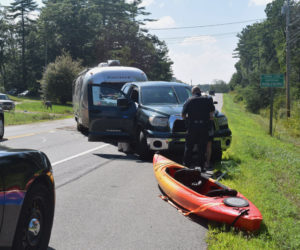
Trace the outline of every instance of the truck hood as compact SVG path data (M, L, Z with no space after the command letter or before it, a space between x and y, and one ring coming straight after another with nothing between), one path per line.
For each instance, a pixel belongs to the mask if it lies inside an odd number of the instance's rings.
M182 112L183 105L153 105L149 106L144 106L142 107L150 111L158 113L165 116L177 115L181 116L181 112ZM217 110L215 112L215 117L222 117L225 115Z
M150 111L158 113L165 116L176 115L181 115L181 110L182 112L183 105L153 105L149 106L144 106L142 107Z

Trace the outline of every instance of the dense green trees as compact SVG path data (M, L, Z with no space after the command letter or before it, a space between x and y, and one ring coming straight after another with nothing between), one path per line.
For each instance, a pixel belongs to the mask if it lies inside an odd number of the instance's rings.
M62 51L68 52L73 59L82 61L83 66L88 67L94 66L109 59L119 59L123 65L139 67L148 75L149 79L162 80L171 80L172 76L171 67L172 63L168 56L168 50L164 42L160 41L157 37L149 34L147 30L141 28L141 24L148 20L144 7L140 7L141 0L130 1L120 0L45 0L42 8L38 10L33 0L15 0L8 9L3 8L0 14L0 86L6 90L16 88L20 91L26 88L38 94L40 80L44 71L49 63L54 62L57 57L62 55ZM13 15L17 15L15 20L9 19ZM39 14L34 18L34 14L33 9Z
M21 54L22 76L22 85L21 89L25 89L27 86L27 76L26 57L25 53L26 49L26 42L25 37L29 35L31 23L33 22L32 18L30 17L30 13L31 13L37 9L37 4L32 0L16 0L11 3L11 4L8 10L10 14L8 16L12 21L15 25L13 26L14 30L14 35L17 41L21 48Z
M235 66L237 71L233 75L230 82L230 88L237 90L246 102L247 108L253 112L257 112L261 109L269 105L269 89L260 88L260 74L267 74L286 73L286 67L285 61L286 53L285 15L281 14L285 1L283 0L276 0L268 4L265 10L267 19L262 22L247 26L238 36L239 40L235 51L239 61ZM300 58L299 60L300 44L299 28L300 20L299 14L300 12L299 3L291 0L291 32L292 36L291 59L291 76L292 94L294 98L300 98ZM285 89L276 89L276 97L281 100L285 93Z
M42 95L44 100L50 100L64 104L72 100L72 84L77 75L82 69L81 65L79 61L73 61L71 57L68 53L63 53L63 55L56 58L55 62L48 64L47 68L43 75L41 83L42 87Z

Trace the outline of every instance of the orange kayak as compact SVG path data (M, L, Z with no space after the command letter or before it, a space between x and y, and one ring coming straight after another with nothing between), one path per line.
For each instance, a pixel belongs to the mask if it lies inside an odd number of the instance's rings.
M196 214L209 220L213 220L219 222L228 224L247 231L255 231L259 229L262 220L262 216L260 212L251 201L246 198L240 193L235 190L231 189L212 179L207 177L196 170L190 170L185 167L170 160L158 154L155 154L153 160L154 172L159 185L162 190L166 195L170 199L189 212L185 214ZM193 181L193 183L189 182L188 178Z

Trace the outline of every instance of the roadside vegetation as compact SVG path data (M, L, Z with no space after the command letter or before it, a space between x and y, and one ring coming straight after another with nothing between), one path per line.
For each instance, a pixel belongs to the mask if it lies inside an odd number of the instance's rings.
M226 185L239 191L243 194L257 206L261 212L263 217L263 221L260 229L257 233L250 234L220 226L211 223L207 241L209 245L209 249L300 249L300 147L295 146L295 143L284 140L277 136L272 137L268 135L267 117L263 118L259 115L250 113L246 111L242 102L235 103L233 94L228 94L224 96L224 104L223 108L228 118L230 127L233 134L233 141L231 147L223 156L223 162L217 167L223 171L229 171L221 181ZM299 138L293 141L300 140Z
M286 0L274 0L266 6L265 12L267 17L265 20L246 26L238 35L239 41L235 50L235 57L239 59L235 66L236 70L229 83L230 89L238 93L238 99L244 101L247 110L257 114L270 106L270 93L269 88L260 88L260 76L263 74L284 74L287 72L286 65L286 17L283 13L286 5ZM291 103L295 105L294 100L300 100L300 62L299 58L300 46L300 39L297 32L299 25L298 13L300 13L300 5L299 1L290 0L290 33L292 34L290 42L290 76L289 74ZM279 88L274 88L274 111L281 111L276 114L278 120L282 119L287 129L295 128L299 130L299 102L298 105L298 114L294 113L290 114L292 119L286 119L287 116L286 93L285 89Z
M49 120L60 119L68 118L73 116L72 105L70 104L63 105L57 104L52 104L52 109L49 108L47 109L41 100L32 99L28 98L21 98L10 96L11 99L15 101L16 104L15 111L5 112L5 125L10 125L25 124L29 123Z

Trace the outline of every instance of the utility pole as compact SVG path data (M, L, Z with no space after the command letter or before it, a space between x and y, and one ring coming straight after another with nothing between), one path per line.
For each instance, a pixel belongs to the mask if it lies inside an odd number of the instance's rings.
M290 115L290 33L289 29L290 19L290 0L287 0L286 17L286 104L287 116L289 119Z

